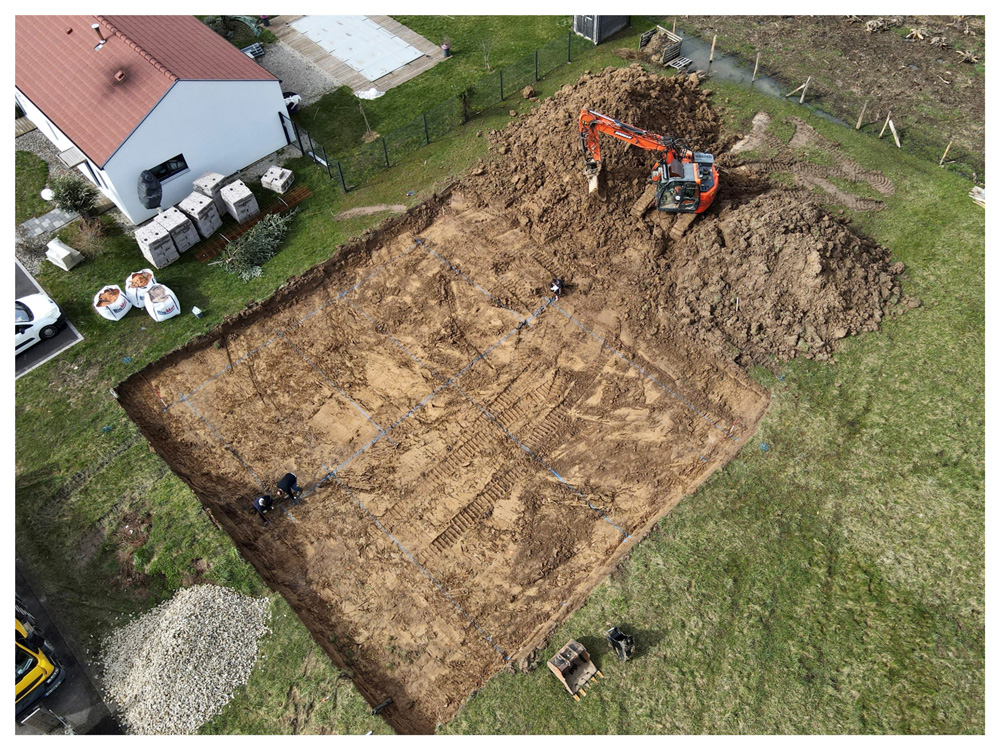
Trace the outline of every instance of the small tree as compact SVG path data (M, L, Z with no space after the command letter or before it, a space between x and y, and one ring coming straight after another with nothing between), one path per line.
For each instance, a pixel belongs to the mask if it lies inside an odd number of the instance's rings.
M85 218L92 213L99 195L96 187L89 182L66 175L54 177L50 182L50 186L54 194L54 202L61 210L78 213Z
M487 73L492 71L489 60L493 47L493 40L489 36L480 40L480 48L484 56L484 61Z
M242 236L227 245L221 256L221 262L225 270L236 275L245 282L262 275L261 265L276 254L280 244L288 230L290 221L298 209L294 209L283 214L270 214L265 216Z

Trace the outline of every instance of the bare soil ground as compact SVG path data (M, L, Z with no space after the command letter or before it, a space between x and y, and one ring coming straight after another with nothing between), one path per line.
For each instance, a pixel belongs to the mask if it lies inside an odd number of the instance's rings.
M643 127L686 136L702 150L726 149L706 93L692 81L660 78L629 68L582 78L492 138L498 159L478 167L453 191L388 221L271 297L119 385L121 403L173 470L183 477L269 584L284 595L337 666L346 669L370 704L394 699L382 715L399 732L429 732L455 715L463 700L502 668L529 663L532 653L662 515L730 459L752 437L770 397L739 365L767 357L826 356L844 334L875 328L897 287L887 250L863 239L789 188L776 188L750 163L728 181L712 211L695 221L629 214L650 167L647 154L610 146L605 153L614 197L596 205L586 194L575 123L582 102ZM307 491L300 503L282 506L264 527L249 500L289 470ZM567 279L567 295L553 301L546 286L555 275Z
M864 122L877 130L890 110L903 139L918 142L928 158L939 159L950 139L955 141L948 157L966 160L982 181L984 177L985 127L985 20L970 16L687 16L679 21L709 40L717 33L721 48L739 53L753 65L756 52L760 50L762 70L796 86L812 75L810 97L826 110L854 124L861 113L864 101L870 101ZM914 29L921 34L907 39Z

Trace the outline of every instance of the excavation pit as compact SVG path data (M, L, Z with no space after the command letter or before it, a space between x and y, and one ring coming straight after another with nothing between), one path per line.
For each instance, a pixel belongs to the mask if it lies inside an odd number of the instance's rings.
M682 335L665 330L650 337L623 303L624 285L586 283L584 266L573 264L566 295L555 301L546 288L559 269L551 253L504 217L454 193L414 210L297 279L270 299L149 367L119 386L120 401L158 452L187 483L269 585L284 595L337 666L346 669L371 705L394 698L381 715L399 732L428 732L453 717L465 698L497 672L526 658L670 508L734 456L754 431L768 404L768 394L739 368ZM296 504L283 503L265 527L249 502L288 470L296 473L306 495Z

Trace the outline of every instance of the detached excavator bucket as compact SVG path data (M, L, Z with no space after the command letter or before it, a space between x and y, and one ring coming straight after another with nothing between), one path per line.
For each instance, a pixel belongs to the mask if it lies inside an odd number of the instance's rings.
M555 655L548 662L548 667L576 700L580 700L580 695L586 695L583 688L595 675L602 676L590 659L589 654L582 644L572 639Z

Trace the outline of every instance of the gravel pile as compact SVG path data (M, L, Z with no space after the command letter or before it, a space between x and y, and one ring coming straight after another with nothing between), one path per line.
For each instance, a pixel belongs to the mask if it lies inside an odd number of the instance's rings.
M280 80L282 90L294 92L302 97L302 106L311 104L325 94L338 88L341 84L328 74L293 49L282 42L266 45L264 57L258 59L259 64Z
M267 599L255 599L218 586L198 585L180 591L171 599L111 634L101 646L105 688L119 706L124 727L132 734L190 734L225 706L238 686L246 682L258 656L258 639L268 631L269 603Z

